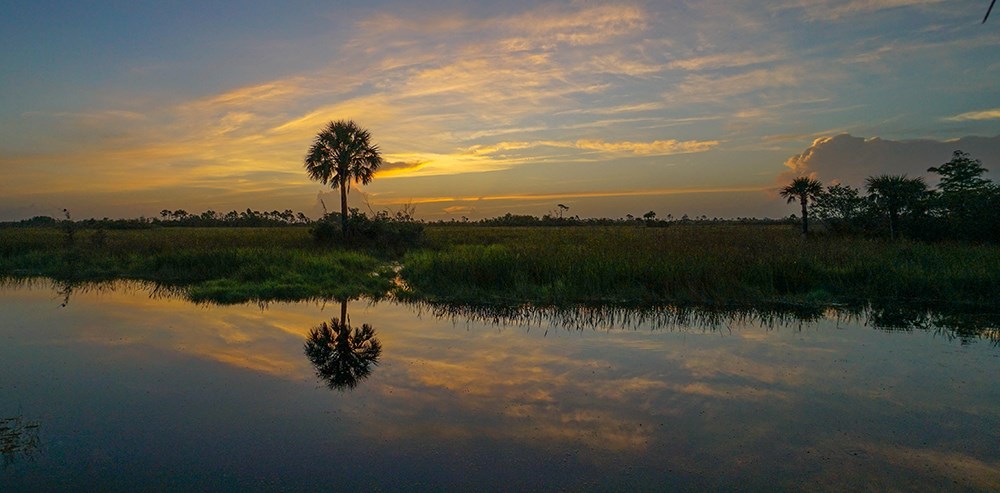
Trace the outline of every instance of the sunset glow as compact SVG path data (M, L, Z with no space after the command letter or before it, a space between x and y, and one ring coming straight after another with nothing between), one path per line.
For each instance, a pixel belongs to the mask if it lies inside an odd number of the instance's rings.
M244 2L236 9L219 1L179 6L80 5L41 1L9 6L0 22L4 74L0 79L0 220L16 220L70 209L76 218L156 216L161 209L207 210L292 209L318 217L321 197L332 192L307 178L301 162L314 136L331 119L352 119L370 130L387 163L370 185L351 189L351 206L395 209L404 204L417 204L417 216L425 219L478 218L511 212L541 215L563 202L571 215L613 217L655 211L660 215L779 217L795 212L773 193L787 178L801 174L859 185L866 175L891 172L921 175L960 148L979 158L995 178L1000 167L1000 22L980 23L987 3L973 0L807 0L708 2L421 3L420 7L391 0L360 2Z

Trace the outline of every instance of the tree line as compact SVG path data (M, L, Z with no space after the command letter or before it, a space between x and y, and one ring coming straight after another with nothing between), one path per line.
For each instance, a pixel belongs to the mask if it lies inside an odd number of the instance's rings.
M872 236L886 236L893 239L903 237L921 240L958 240L980 242L997 242L1000 238L1000 188L984 176L987 171L979 160L960 150L955 150L949 162L926 170L938 176L939 180L937 187L930 188L923 177L885 174L867 177L864 190L842 184L836 184L825 187L816 179L804 176L796 178L778 193L790 203L798 202L801 208L801 225L803 234L809 234L811 217L819 221L827 232L838 234L858 234Z
M58 219L48 216L36 216L26 220L0 223L0 227L65 227L68 222L85 229L106 229L113 230L146 229L157 227L272 227L310 225L315 222L303 213L290 210L278 211L256 211L249 208L241 212L233 210L225 213L209 210L199 213L189 213L183 209L173 210L163 209L158 217L150 218L144 217L124 219L94 218L74 221L69 217L69 212L65 211L66 219Z

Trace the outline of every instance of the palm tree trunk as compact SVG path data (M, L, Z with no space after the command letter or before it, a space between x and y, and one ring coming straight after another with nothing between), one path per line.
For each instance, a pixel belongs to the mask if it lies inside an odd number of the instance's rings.
M340 185L341 193L341 202L342 224L342 233L345 239L348 237L348 227L347 216L348 212L347 203L347 183L346 176L341 175Z
M346 299L341 302L341 320L340 318L341 325L346 327L349 325L347 319L347 305L348 303Z
M890 210L889 218L890 238L895 240L896 236L896 227L898 220L898 212L894 210Z
M807 196L803 194L800 199L801 203L802 211L802 229L803 235L808 235L808 219Z

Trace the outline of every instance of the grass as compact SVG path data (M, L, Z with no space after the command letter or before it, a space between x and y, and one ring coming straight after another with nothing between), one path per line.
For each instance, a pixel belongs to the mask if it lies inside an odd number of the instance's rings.
M1000 292L1000 248L957 244L930 244L830 237L804 239L790 226L678 226L667 228L618 227L598 228L506 228L428 229L431 249L409 253L403 260L403 276L416 299L434 299L458 302L508 302L529 301L545 304L586 303L636 303L641 304L856 303L874 299L929 304L998 305L995 294Z
M121 278L149 281L163 285L183 288L192 300L230 303L254 300L296 300L319 297L343 298L361 295L381 296L390 289L392 279L382 261L364 253L315 247L304 228L178 228L103 232L87 231L78 232L72 245L66 244L63 232L55 229L0 229L0 274L20 277L43 276L69 282L96 281Z
M652 305L665 304L740 305L775 303L821 305L877 301L936 306L957 305L994 308L1000 305L1000 247L962 244L932 244L834 237L802 238L792 226L700 225L662 228L630 227L426 227L427 246L394 258L350 250L315 246L304 228L168 228L126 231L78 231L72 245L67 245L62 230L39 228L0 228L0 276L19 277L43 276L71 282L122 278L144 280L182 289L190 298L201 301L293 300L320 297L381 296L394 289L392 264L399 261L406 290L396 290L399 296L413 300L454 303L571 305L576 304Z

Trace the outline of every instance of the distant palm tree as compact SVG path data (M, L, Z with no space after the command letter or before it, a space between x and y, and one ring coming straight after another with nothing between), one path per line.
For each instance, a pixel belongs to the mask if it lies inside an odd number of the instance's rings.
M914 209L917 204L926 193L927 187L922 177L909 178L905 175L880 175L866 178L866 186L869 196L877 208L885 212L889 218L890 238L896 238L898 230L899 216L904 212Z
M351 181L367 184L371 182L376 171L383 162L377 145L372 143L369 131L362 128L353 121L338 120L330 122L325 129L317 135L305 158L305 167L311 179L341 190L341 209L342 231L346 237L348 216L347 197Z
M802 210L802 231L804 235L808 233L808 206L809 200L816 201L823 190L821 182L812 178L806 177L797 177L790 184L779 191L780 196L787 199L787 203L791 203L797 199L800 202Z

